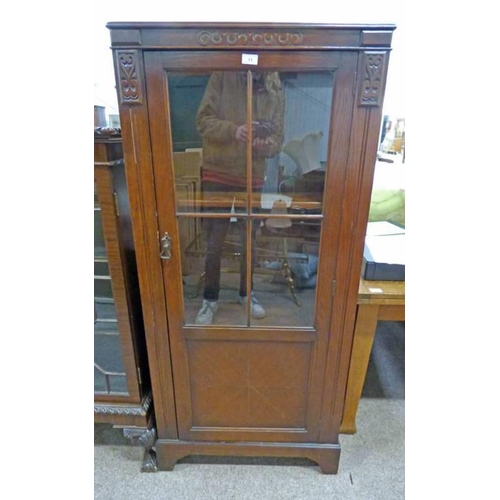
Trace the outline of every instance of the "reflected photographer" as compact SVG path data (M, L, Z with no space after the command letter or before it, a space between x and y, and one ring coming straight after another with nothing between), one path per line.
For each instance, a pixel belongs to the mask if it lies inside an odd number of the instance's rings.
M214 200L219 192L228 200L246 200L247 180L247 144L248 138L247 115L247 73L214 72L209 79L197 116L196 124L203 141L203 162L201 184L204 195L212 195ZM267 159L280 153L283 142L284 114L284 96L278 72L253 73L252 97L252 192L261 192L264 184ZM207 244L203 304L196 318L196 324L210 325L218 308L222 251L231 223L230 217L208 217L203 221ZM239 300L243 306L247 301L247 248L246 219L237 219L236 226L241 242ZM251 316L257 319L265 317L265 310L251 291ZM215 203L203 209L207 212L221 212L221 207ZM252 223L252 239L261 221L255 219ZM255 257L252 251L251 266L253 271Z

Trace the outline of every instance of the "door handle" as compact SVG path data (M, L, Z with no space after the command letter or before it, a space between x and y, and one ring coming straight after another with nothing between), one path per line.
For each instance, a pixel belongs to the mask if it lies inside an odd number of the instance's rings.
M160 258L164 260L170 260L172 256L172 251L171 238L167 231L165 232L161 240L161 247Z

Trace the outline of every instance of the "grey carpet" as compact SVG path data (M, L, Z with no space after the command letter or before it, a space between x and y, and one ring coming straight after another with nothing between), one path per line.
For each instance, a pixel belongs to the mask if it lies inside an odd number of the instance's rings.
M358 433L352 436L341 435L342 450L338 475L322 475L315 463L301 459L267 459L228 457L187 457L177 463L173 472L141 473L142 448L131 446L119 430L105 425L95 425L94 455L95 459L94 490L96 500L162 499L177 500L276 500L286 499L311 500L331 499L354 500L389 500L404 499L404 424L405 420L404 385L404 322L381 322L378 327L357 418Z

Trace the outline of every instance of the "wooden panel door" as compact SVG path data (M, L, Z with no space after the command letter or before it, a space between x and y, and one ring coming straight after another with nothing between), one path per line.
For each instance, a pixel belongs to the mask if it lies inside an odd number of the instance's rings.
M252 51L250 57L238 50L223 52L153 51L144 53L149 121L159 234L163 241L162 263L172 370L174 388L178 439L193 441L321 442L321 417L325 402L324 393L327 358L339 356L342 321L334 320L345 308L345 298L334 295L336 286L348 287L346 270L350 257L340 251L341 216L352 201L344 197L353 110L357 53L309 51ZM176 188L176 155L185 151L185 143L201 151L200 190L186 198L185 190ZM186 96L194 88L186 113L172 97L181 87ZM187 243L183 228L190 225L203 228ZM184 138L183 130L192 132ZM165 371L171 364L165 360Z

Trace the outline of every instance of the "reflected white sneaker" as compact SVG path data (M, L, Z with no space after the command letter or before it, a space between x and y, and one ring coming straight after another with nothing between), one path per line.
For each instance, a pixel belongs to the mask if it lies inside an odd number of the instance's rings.
M212 301L204 300L201 308L197 315L195 320L195 324L202 325L208 325L212 324L214 315L218 309L218 305L217 301Z
M251 295L251 313L252 317L256 319L260 319L264 318L266 313L264 309L255 297L253 293ZM240 304L245 305L248 297L239 295L239 300Z

